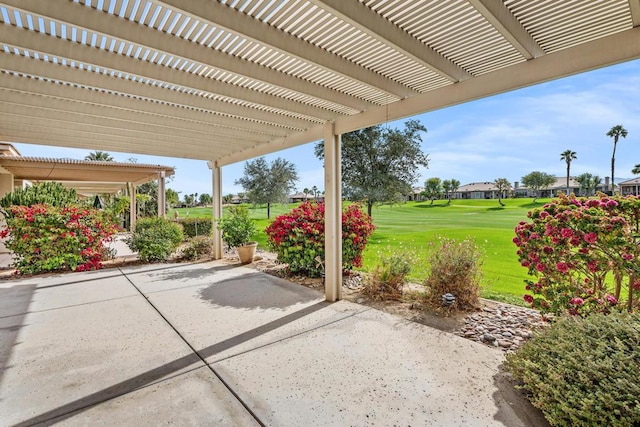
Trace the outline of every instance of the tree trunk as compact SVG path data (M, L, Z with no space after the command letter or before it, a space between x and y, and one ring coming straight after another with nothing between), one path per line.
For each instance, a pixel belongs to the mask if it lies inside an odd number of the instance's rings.
M570 164L571 163L567 162L567 167L566 186L566 195L569 196L570 192L570 182L569 184L570 178Z
M500 206L504 206L506 205L502 202L500 194L498 197L498 201Z
M634 289L633 287L635 280L636 282L636 278L635 274L631 274L629 278L629 286L628 295L627 308L629 312L631 312L633 308L633 299Z
M434 198L431 198L431 202L430 205L433 205L434 201Z
M615 156L616 148L618 140L617 134L614 138L614 146L611 161L611 184L610 182L611 188L611 195L613 195L615 186L614 184L614 180L615 160Z
M267 219L270 219L270 202L267 202Z
M367 203L367 212L370 217L372 217L372 212L373 202L368 200Z

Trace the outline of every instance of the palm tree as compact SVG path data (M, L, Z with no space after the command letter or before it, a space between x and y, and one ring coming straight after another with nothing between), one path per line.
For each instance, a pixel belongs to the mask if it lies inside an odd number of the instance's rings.
M567 165L566 186L566 194L569 195L570 191L570 167L572 160L578 159L577 158L576 152L575 152L571 150L565 150L565 151L561 153L561 159L559 160L563 160L565 161Z
M114 161L114 160L109 153L97 150L94 150L96 151L89 153L86 157L85 155L85 160L94 161L101 161L110 162Z
M640 164L636 164L633 168L631 172L636 175L640 174Z
M616 125L611 128L606 134L606 136L612 137L614 140L613 152L611 160L611 185L612 195L615 187L614 181L615 159L615 155L617 143L620 137L626 138L628 131L621 125Z

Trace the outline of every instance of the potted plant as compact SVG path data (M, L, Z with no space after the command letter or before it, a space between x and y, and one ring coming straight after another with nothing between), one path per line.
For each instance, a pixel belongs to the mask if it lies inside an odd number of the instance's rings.
M257 245L256 241L250 241L252 234L256 232L256 227L254 222L249 216L249 210L245 207L240 206L229 208L227 215L221 218L217 219L217 227L222 233L222 240L231 248L235 248L242 264L252 263Z

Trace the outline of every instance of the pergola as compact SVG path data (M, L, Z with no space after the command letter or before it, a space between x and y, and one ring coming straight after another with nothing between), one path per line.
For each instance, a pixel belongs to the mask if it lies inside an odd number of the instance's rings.
M79 194L86 196L101 194L113 194L126 189L130 198L130 219L131 229L136 225L136 187L142 184L157 180L159 185L158 198L158 215L164 216L166 201L164 193L165 179L175 174L174 168L168 166L131 163L123 163L107 161L93 161L21 156L16 154L0 155L0 195L4 195L2 190L12 191L16 180L33 182L57 181L66 187L75 189ZM3 181L9 175L9 185Z
M640 57L640 0L76 0L0 0L0 47L0 136L2 140L208 160L213 175L214 216L221 216L221 166L323 138L325 142L326 265L326 297L332 301L340 298L341 270L341 186L340 135L350 131L600 67ZM216 235L215 256L221 257L220 235Z

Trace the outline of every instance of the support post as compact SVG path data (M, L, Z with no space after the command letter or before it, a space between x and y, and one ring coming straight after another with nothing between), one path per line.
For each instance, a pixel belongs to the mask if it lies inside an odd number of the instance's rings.
M213 213L212 217L213 225L212 223L213 233L213 259L221 259L223 256L221 232L217 228L216 220L222 217L222 181L221 168L211 161L207 163L212 172L212 197Z
M166 218L166 201L165 178L165 171L158 172L158 195L157 199L158 207L158 217Z
M340 135L335 135L334 122L329 122L325 125L324 148L325 190L325 296L327 301L333 302L341 299L342 277L342 202L341 179L341 140Z
M137 217L136 191L136 187L133 183L129 182L128 185L129 189L130 205L130 231L133 232L135 228Z

